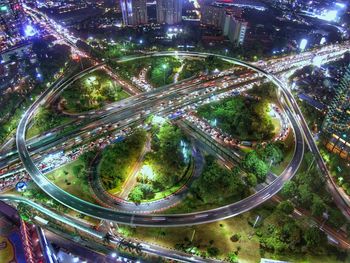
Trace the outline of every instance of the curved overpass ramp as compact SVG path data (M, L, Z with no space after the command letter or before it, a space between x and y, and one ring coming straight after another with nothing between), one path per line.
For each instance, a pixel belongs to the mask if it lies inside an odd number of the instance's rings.
M210 210L186 214L158 215L133 214L114 210L98 206L80 199L66 192L55 185L44 176L35 165L30 157L25 138L26 130L28 122L32 118L39 106L45 104L50 96L60 86L55 86L45 91L30 107L23 116L19 124L17 131L16 142L20 158L34 182L45 192L54 199L64 205L83 214L97 218L118 222L123 224L143 226L161 227L166 226L179 226L201 224L216 221L235 216L258 206L280 191L285 182L289 181L295 174L303 158L304 150L304 142L302 132L297 120L289 105L284 102L289 100L285 91L279 80L265 71L245 62L222 56L217 56L229 60L233 63L250 68L268 78L278 86L283 96L281 102L292 125L296 141L295 149L293 159L279 177L276 178L272 183L256 193L235 203L214 209ZM207 56L212 54L204 53L196 53L200 56ZM171 54L165 52L161 55ZM158 56L156 53L151 56ZM174 51L170 53L174 56ZM67 82L72 80L70 78Z

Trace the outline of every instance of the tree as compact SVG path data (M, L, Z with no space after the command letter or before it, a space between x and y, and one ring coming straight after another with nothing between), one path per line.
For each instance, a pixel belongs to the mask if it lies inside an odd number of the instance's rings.
M315 195L313 195L313 197L311 209L312 215L315 216L320 217L326 210L326 206L323 201L319 196Z
M146 136L146 132L143 130L135 130L132 134L127 137L124 141L120 142L110 145L103 151L102 156L99 167L99 172L101 180L103 186L108 190L119 187L125 178L127 174L129 166L133 164L137 159L142 148L144 144Z
M237 263L239 262L237 254L234 252L230 252L227 257L229 262L232 263Z
M304 238L306 242L308 248L313 248L317 246L321 246L319 245L326 240L325 234L315 227L310 227L309 229L308 227L304 234Z
M252 151L247 154L242 162L243 167L249 172L254 173L257 178L258 182L262 182L265 181L268 170L268 168L266 164L260 159L259 160L257 153L254 151Z
M294 181L289 181L284 184L284 185L281 192L284 197L289 198L294 198L297 194L297 187Z
M184 140L184 136L179 128L168 123L164 123L160 128L156 127L153 128L154 134L152 141L152 148L153 152L147 153L146 158L150 164L151 163L156 175L155 181L163 188L172 186L180 180L182 175L181 171L185 166L185 159L183 155L181 145L181 141Z
M198 108L198 114L208 120L212 120L216 119L219 127L224 131L242 140L259 140L272 138L274 128L271 119L267 113L268 108L268 104L264 101L255 100L240 96L228 98L218 102L214 102L202 106Z
M294 207L292 203L289 201L283 201L279 203L277 207L278 210L286 214L286 215L290 215L294 211Z
M72 171L75 176L79 177L79 176L81 172L84 167L83 165L75 165L72 167Z
M63 67L65 63L69 60L70 51L70 47L66 45L61 45L57 44L52 47L49 46L47 40L38 39L33 42L32 49L36 55L39 63L40 64L40 68L43 74L44 78L50 80L54 74L58 72L59 69Z
M154 190L151 184L141 184L140 187L143 194L143 199L149 199L153 198L155 194L154 191Z
M294 220L289 220L287 223L283 224L282 228L281 229L281 237L284 242L289 245L289 249L293 251L296 249L297 245L301 243L302 235L300 227L298 226Z
M220 251L217 247L209 247L207 250L207 251L209 255L209 256L213 257L217 257L215 256L219 255Z
M336 228L339 228L343 226L347 221L347 220L343 214L337 209L331 208L329 208L328 211L329 217L328 222L333 226Z
M236 234L232 235L230 239L232 242L236 242L239 241L240 237L241 239L241 235L239 234Z
M267 82L259 85L255 84L249 93L252 94L253 94L265 99L274 100L276 97L276 86L271 82Z
M310 189L307 185L303 184L299 185L298 189L301 205L305 207L310 207L311 203L313 199L313 195Z
M257 150L259 156L265 163L270 164L270 163L273 164L280 163L283 159L284 156L283 153L282 149L284 148L284 145L279 144L275 143L269 143L264 147L260 145L259 146Z
M257 184L257 180L256 176L252 173L247 173L246 179L247 183L250 187L255 187Z
M57 113L53 112L51 109L43 107L40 107L37 114L35 116L34 121L35 119L35 124L38 128L40 132L44 132L57 126L60 124L61 124L62 118L61 116L57 115Z
M140 203L143 199L143 193L140 187L138 186L136 186L129 194L128 198L132 201L136 203Z
M240 169L235 169L232 171L227 170L229 169L224 168L217 163L214 158L210 156L206 158L206 165L202 173L201 177L194 181L191 187L191 191L198 197L205 202L213 202L217 200L217 196L212 193L220 193L221 197L235 196L239 198L243 196L244 192L244 186L242 181L239 175ZM207 190L209 186L210 191Z

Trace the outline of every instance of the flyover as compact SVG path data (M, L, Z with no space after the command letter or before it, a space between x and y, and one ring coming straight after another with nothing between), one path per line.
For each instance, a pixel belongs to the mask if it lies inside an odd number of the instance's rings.
M280 191L286 181L290 180L295 174L303 158L304 150L304 143L302 131L297 120L288 103L289 99L285 89L281 84L277 78L265 71L255 66L242 61L223 56L217 56L235 64L252 69L257 72L270 79L279 89L282 93L281 105L283 106L292 125L296 143L293 159L279 177L276 178L272 183L256 193L235 203L214 209L193 213L186 214L158 215L133 214L114 210L98 206L80 199L66 192L55 185L44 176L35 165L31 158L26 145L25 135L28 122L34 115L39 106L45 104L50 97L60 85L47 89L30 107L23 116L18 127L16 137L16 142L20 158L29 174L37 185L45 192L55 200L68 207L79 212L93 217L117 222L130 225L163 227L164 226L173 226L192 225L211 222L235 216L251 209L261 204ZM185 52L188 55L197 55L203 57L213 54L205 53L197 53L189 54ZM64 84L78 77L74 76L62 83ZM161 55L175 55L169 52ZM144 99L148 100L146 92ZM151 56L158 56L158 54L154 54ZM136 114L135 110L132 115Z

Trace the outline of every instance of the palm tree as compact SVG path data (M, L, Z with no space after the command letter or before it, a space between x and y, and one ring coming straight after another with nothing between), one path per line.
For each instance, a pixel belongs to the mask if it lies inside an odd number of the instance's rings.
M110 243L113 236L109 233L107 232L103 238L103 243L111 244Z

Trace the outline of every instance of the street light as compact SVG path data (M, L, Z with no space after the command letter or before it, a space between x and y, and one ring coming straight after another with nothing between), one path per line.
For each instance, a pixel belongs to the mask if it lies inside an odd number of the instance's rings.
M162 65L163 70L164 82L164 86L165 84L165 71L167 67L167 65L165 64Z

